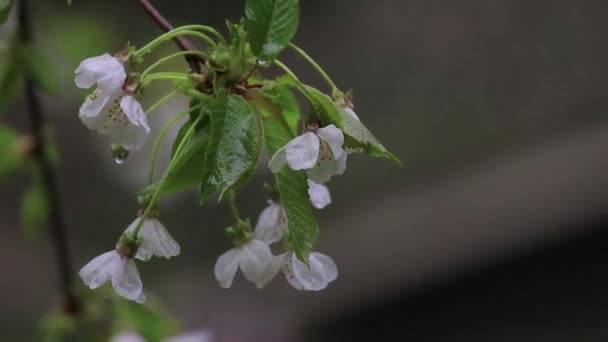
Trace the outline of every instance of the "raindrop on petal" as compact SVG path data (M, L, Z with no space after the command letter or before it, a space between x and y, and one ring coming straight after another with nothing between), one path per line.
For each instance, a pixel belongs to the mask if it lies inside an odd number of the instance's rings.
M129 155L129 151L122 146L118 145L112 145L112 157L116 164L122 164L125 162Z

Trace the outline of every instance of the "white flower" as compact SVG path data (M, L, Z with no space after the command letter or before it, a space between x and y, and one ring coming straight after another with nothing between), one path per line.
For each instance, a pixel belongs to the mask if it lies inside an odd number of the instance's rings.
M281 205L272 201L268 201L269 205L260 214L254 230L256 239L264 242L270 244L281 240L284 231L287 227L287 220L283 209Z
M275 153L269 162L269 166L272 172L277 173L287 163L292 170L307 170L308 177L317 183L324 183L330 180L333 175L342 174L345 169L347 155L343 149L344 137L342 131L332 124L322 128L317 129L315 132L309 131L293 139Z
M310 200L313 206L318 209L324 209L327 205L331 204L331 196L328 187L322 184L318 184L309 179L307 180L308 186L308 192Z
M298 259L293 252L288 252L271 259L267 265L268 272L274 275L282 268L287 280L294 288L299 290L316 291L322 290L326 288L328 284L336 279L338 275L337 267L332 258L321 253L315 252L310 253L307 264Z
M76 70L75 84L81 88L89 88L97 84L97 89L86 98L79 111L79 116L85 125L90 129L97 130L100 134L109 135L112 143L117 145L121 145L128 150L136 150L142 147L150 130L146 116L139 102L130 94L123 91L123 85L127 77L126 71L123 64L116 58L104 53L104 55L87 59L82 62Z
M277 271L272 272L266 265L273 257L268 244L255 238L252 238L241 246L231 249L219 257L214 268L215 276L221 287L226 288L231 287L235 274L239 267L246 279L256 284L257 288L262 288L273 278Z
M132 258L120 254L115 250L100 255L93 259L80 270L79 275L87 286L92 289L97 288L109 281L111 281L113 287L117 294L127 299L142 303L145 301L145 295L143 291L143 285L136 264Z
M208 342L212 341L212 337L211 333L205 330L201 330L173 337L168 338L163 340L163 342ZM112 337L109 342L147 342L145 338L136 333L132 332L122 332Z
M165 227L160 221L154 218L145 218L139 231L139 235L143 240L137 251L135 258L145 261L149 260L153 256L168 258L179 255L180 253L180 245L174 240ZM125 231L133 233L141 218L136 218Z

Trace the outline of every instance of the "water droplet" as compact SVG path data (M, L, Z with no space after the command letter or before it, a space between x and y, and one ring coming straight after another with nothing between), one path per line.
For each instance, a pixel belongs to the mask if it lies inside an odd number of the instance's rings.
M267 65L268 63L268 61L264 60L258 60L258 65L263 66Z
M129 151L122 146L118 145L112 145L112 157L116 164L122 164L125 162L129 155Z

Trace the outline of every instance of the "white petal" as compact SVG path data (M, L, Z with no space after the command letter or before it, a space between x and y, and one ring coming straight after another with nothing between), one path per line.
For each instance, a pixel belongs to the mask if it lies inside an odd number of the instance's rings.
M286 147L288 146L283 146L283 147L276 151L274 155L271 158L268 165L270 169L273 173L278 173L285 164L286 162Z
M130 300L142 300L143 285L136 265L134 260L127 257L122 257L119 268L112 276L112 284L116 293Z
M343 174L346 168L347 153L343 153L343 155L339 158L335 160L335 170L334 175L339 175Z
M262 272L261 278L267 283L274 278L279 271L284 267L286 263L289 258L289 253L285 253L277 256L274 256L267 261Z
M293 270L293 266L294 260L292 259L297 259L293 252L289 253L283 254L284 257L283 262L284 262L283 267L283 271L286 279L289 283L293 287L298 290L303 290L303 285L300 281L300 279L295 277Z
M169 258L180 254L180 246L171 236L162 223L156 219L145 219L140 230L140 236L144 239L136 254L135 258L146 261L149 260L152 255L159 257ZM128 229L136 226L138 219L136 219Z
M97 288L110 280L112 275L120 261L120 255L114 250L100 255L94 258L79 271L79 275L83 281L89 288L93 289Z
M286 147L286 160L291 169L296 170L304 170L312 168L316 163L319 156L320 142L318 136L312 132L307 132L295 138L288 143Z
M338 274L337 266L332 258L328 256L318 252L312 252L309 257L309 268L313 271L318 273L322 275L323 279L328 283L333 281L337 278Z
M107 119L100 114L104 109L111 99L111 96L99 89L98 89L86 97L84 102L81 106L79 112L79 116L85 125L90 129L97 129L103 125L103 121Z
M329 190L327 186L320 184L314 182L310 180L307 180L308 186L308 192L310 200L313 206L318 209L324 209L327 205L331 204L331 198Z
M294 278L297 279L303 290L319 291L327 287L328 283L336 279L337 275L337 267L331 258L320 253L314 252L309 257L309 265L307 265L294 256L291 263L291 268Z
M254 236L255 238L268 244L281 240L283 233L287 226L287 224L283 210L279 204L272 202L270 202L269 206L262 211L257 221L254 231Z
M342 146L344 143L344 136L342 131L334 125L332 124L325 127L318 129L317 134L321 139L328 143L332 152L334 159L340 158L344 153Z
M123 96L120 102L120 106L124 113L131 123L135 126L143 126L148 134L150 130L148 125L148 121L140 103L136 100L134 96L128 95Z
M145 338L133 332L124 332L117 335L112 336L112 337L109 342L146 342Z
M80 63L79 67L75 70L75 82L78 87L83 88L90 88L96 83L100 89L107 91L116 91L121 89L127 75L123 65L119 60L106 53L103 55L86 59Z
M125 125L127 126L113 125L109 132L110 136L110 139L113 144L119 145L123 147L128 150L138 150L144 145L147 138L148 133L145 127L141 126Z
M255 239L254 238L240 248L239 263L240 268L246 279L256 284L258 288L263 288L271 278L267 278L265 270L267 263L273 256L268 245L261 241Z
M313 168L306 171L308 178L316 183L320 184L328 182L335 173L337 168L337 164L335 160L321 160L316 167Z
M200 330L170 338L164 340L163 342L212 342L212 335L210 331L204 330Z
M235 248L234 248L221 255L218 259L215 265L214 270L215 276L221 287L226 288L230 288L239 265L239 258L240 250Z

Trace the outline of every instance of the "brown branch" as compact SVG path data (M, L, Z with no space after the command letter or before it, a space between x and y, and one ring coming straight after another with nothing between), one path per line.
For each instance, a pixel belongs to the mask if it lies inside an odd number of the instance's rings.
M175 28L148 0L137 0L140 5L148 14L158 25L162 30L166 32ZM192 71L196 73L201 73L201 64L204 64L205 60L201 57L196 55L186 55L185 58L189 64ZM177 36L172 38L181 50L186 51L196 50L193 44L186 38L182 36Z
M59 286L64 300L63 304L66 312L74 314L80 312L80 304L77 297L73 291L72 282L73 273L63 216L61 210L59 190L53 168L45 154L46 149L44 135L45 117L36 91L36 87L31 77L25 75L25 98L28 105L28 114L34 145L30 155L36 162L41 172L44 189L48 199L49 207L48 225L51 241L54 251L58 269L60 285ZM19 39L23 47L30 45L32 41L31 22L29 16L27 0L21 0L18 5Z

